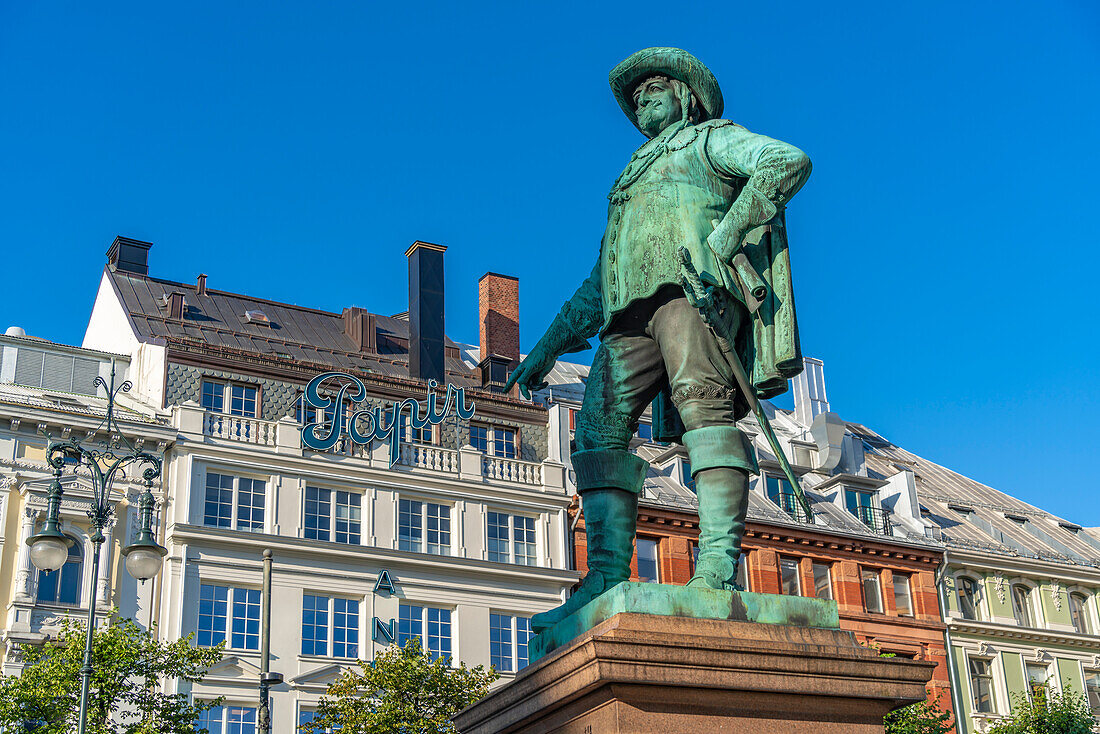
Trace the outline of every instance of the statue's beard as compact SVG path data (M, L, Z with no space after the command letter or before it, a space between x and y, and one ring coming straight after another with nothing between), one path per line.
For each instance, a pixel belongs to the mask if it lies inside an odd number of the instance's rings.
M677 121L679 116L673 110L667 109L663 103L655 103L646 106L638 116L639 126L648 137L653 138L670 125Z

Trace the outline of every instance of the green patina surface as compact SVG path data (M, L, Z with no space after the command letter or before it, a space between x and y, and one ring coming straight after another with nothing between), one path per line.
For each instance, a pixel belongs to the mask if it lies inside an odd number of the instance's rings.
M736 621L833 629L839 629L838 607L834 601L799 597L635 582L622 582L531 640L528 659L533 662L569 642L589 629L619 613L638 613L706 619L726 619Z

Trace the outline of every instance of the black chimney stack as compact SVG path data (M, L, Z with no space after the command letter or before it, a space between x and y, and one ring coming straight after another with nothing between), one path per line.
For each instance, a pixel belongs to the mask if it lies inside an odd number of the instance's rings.
M134 273L142 275L148 275L148 252L152 243L132 239L117 235L107 253L108 264L113 271L121 271Z
M444 265L443 260L446 247L441 245L417 241L406 252L409 265L409 371L411 377L423 380L433 379L445 385L444 312Z

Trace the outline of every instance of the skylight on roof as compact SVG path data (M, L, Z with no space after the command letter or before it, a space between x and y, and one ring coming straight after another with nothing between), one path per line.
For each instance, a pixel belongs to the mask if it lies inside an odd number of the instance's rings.
M262 311L257 309L255 310L246 310L244 314L245 320L249 323L254 323L269 326L271 325L271 319Z

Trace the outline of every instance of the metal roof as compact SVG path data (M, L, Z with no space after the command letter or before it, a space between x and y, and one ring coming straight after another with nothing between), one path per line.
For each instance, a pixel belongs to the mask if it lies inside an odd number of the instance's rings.
M408 319L375 314L378 348L376 353L361 353L345 331L345 322L341 314L211 289L200 295L197 285L165 280L107 267L107 272L141 340L161 338L246 352L298 362L331 366L336 369L375 373L408 378ZM460 359L451 357L446 360L447 375L459 383L474 382L473 370ZM184 307L182 319L171 319L165 298L173 293L183 293ZM267 318L267 322L245 317L249 311L261 311ZM447 338L444 344L452 349L459 346Z

